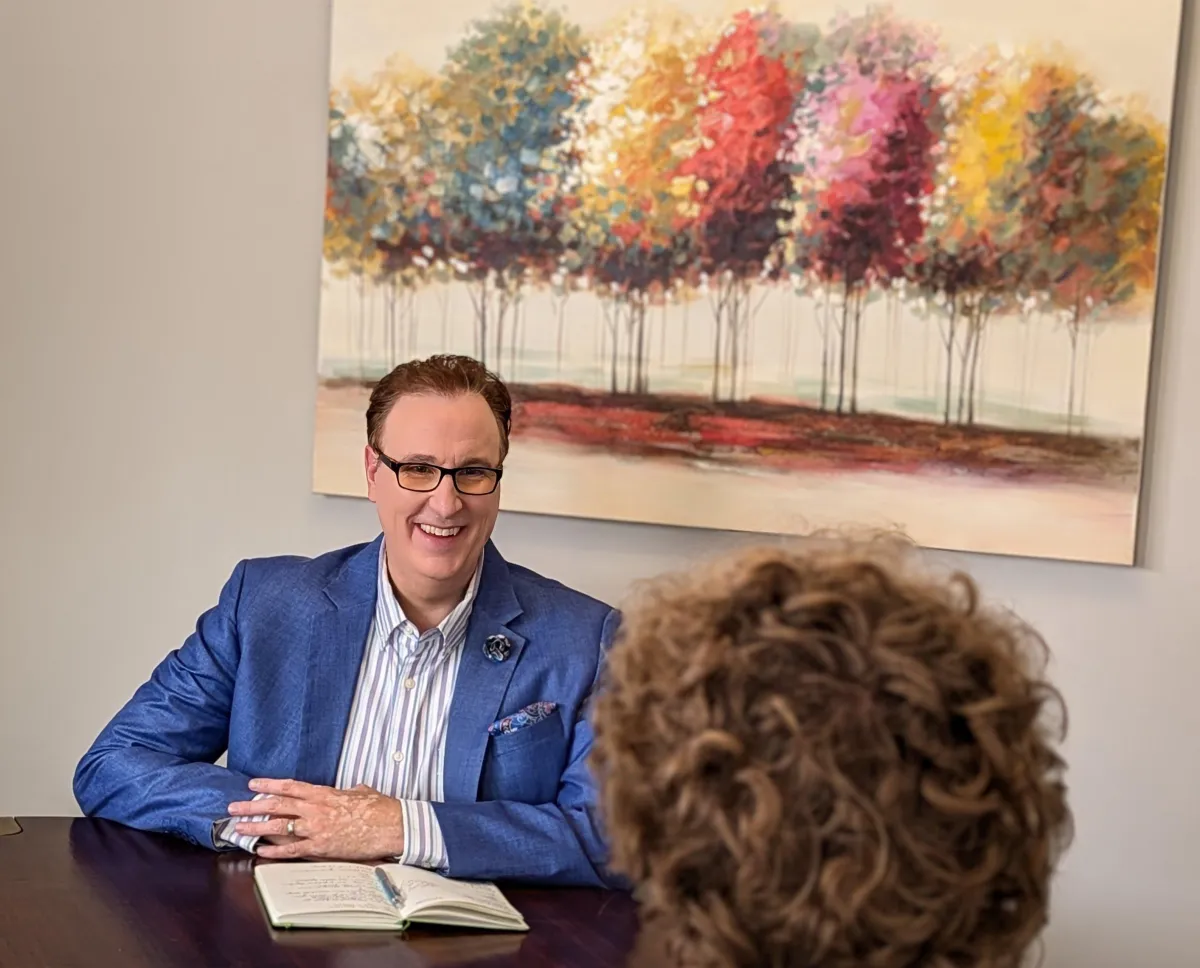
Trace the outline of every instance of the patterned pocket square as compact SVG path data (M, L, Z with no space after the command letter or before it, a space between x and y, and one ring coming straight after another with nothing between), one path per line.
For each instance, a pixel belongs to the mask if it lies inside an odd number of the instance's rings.
M495 736L515 732L541 722L551 716L557 709L557 702L540 701L531 704L513 714L493 722L488 728L488 735Z

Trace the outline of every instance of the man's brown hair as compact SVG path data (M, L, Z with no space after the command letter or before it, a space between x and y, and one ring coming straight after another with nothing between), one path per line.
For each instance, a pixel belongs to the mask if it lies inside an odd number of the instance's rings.
M651 582L626 615L594 714L596 767L614 869L635 881L647 920L678 964L699 968L1007 968L1018 964L1046 921L1050 875L1070 836L1071 820L1051 730L1066 728L1059 695L1040 676L1045 647L1037 633L1011 615L982 608L975 584L965 574L938 581L917 570L911 552L874 542L869 545L821 544L799 552L772 549L740 554L713 570Z
M395 402L402 397L417 394L452 396L477 394L485 400L495 416L500 433L500 463L508 453L512 414L512 403L509 390L500 377L473 358L461 355L441 354L421 360L413 360L400 364L378 382L372 392L366 414L368 444L379 453L384 424Z

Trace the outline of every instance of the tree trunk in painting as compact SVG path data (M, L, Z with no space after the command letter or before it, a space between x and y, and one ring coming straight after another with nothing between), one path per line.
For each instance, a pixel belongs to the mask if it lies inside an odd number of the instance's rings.
M974 345L972 349L968 393L967 423L972 426L976 420L976 411L979 392L981 385L978 379L979 363L982 352L987 316L981 309L977 309L978 319L976 325L976 333Z
M556 299L555 304L557 321L556 346L556 366L557 372L561 373L563 360L564 342L565 310L567 299L565 295Z
M954 362L955 331L958 306L958 296L951 296L947 334L945 338L946 358L944 424L949 425L951 421L951 414Z
M1068 332L1070 344L1070 352L1067 413L1067 434L1074 433L1075 410L1076 374L1080 325L1080 309L1076 307L1073 319L1068 325Z
M830 342L832 330L831 307L831 298L827 294L823 300L816 300L816 309L817 325L822 344L821 363L820 396L820 410L828 410L830 357Z
M970 303L963 310L966 326L964 338L959 353L959 381L957 399L956 420L960 425L966 421L968 380L973 351L978 334L975 319L976 310Z
M449 352L449 316L450 294L448 285L444 285L439 288L437 293L441 319L441 329L440 348L442 352Z
M712 386L712 400L715 402L719 400L719 378L721 359L721 322L723 307L719 298L717 308L714 314L714 334Z
M860 355L860 343L861 321L863 313L866 294L865 287L860 286L854 296L854 329L852 359L851 389L850 402L850 413L858 413L858 379Z
M360 379L365 378L366 349L365 344L366 314L365 280L360 272L358 279L359 312L358 317L358 345L359 375Z
M385 304L385 324L387 335L387 358L389 370L397 364L397 343L398 305L399 297L397 281L394 277L388 281Z
M619 321L619 315L620 309L618 305L613 305L611 318L607 318L608 328L611 338L611 380L610 389L613 394L618 393L618 369L619 349L618 345L620 328Z
M741 302L739 289L735 286L731 288L730 299L726 306L727 354L729 369L729 378L728 399L734 402L737 398L738 349L738 335L740 323Z
M661 308L660 333L660 337L658 361L660 367L665 363L668 308L667 302L665 296Z
M638 392L644 394L648 392L648 377L647 373L648 367L648 349L646 343L647 304L644 298L639 304L638 339L638 359L639 363L638 384Z
M839 329L840 344L839 349L838 388L836 412L841 415L844 411L847 359L847 344L849 316L849 284L846 283L843 295L841 323Z
M510 358L510 379L519 380L518 363L524 359L527 331L526 304L522 290L518 290L514 298L513 309L514 319Z
M480 289L478 298L475 304L477 319L477 331L476 354L482 365L487 366L488 328L488 307L489 297L486 272L480 283Z

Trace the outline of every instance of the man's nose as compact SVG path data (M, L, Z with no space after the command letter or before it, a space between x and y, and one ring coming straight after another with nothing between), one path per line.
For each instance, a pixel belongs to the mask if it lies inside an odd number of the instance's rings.
M430 497L429 503L433 510L443 517L448 518L457 513L463 505L461 498L455 487L452 475L446 474Z

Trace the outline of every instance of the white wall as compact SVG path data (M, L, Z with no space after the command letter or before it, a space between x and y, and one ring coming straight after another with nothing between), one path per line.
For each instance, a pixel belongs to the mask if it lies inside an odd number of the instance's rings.
M240 556L282 552L312 553L373 536L376 524L370 504L313 496L309 488L324 138L328 0L10 0L0 16L0 793L0 814L75 813L69 782L74 764L95 733L164 652L178 644ZM1185 93L1179 122L1157 422L1149 487L1146 567L1133 570L1002 559L962 559L993 595L1013 604L1047 634L1071 713L1070 778L1079 831L1057 893L1049 966L1182 968L1200 963L1200 918L1200 506L1200 383L1194 380L1200 340L1200 92ZM507 555L608 599L619 597L629 580L736 543L730 535L509 515L496 535ZM1200 40L1192 17L1186 45L1192 86L1200 81Z

